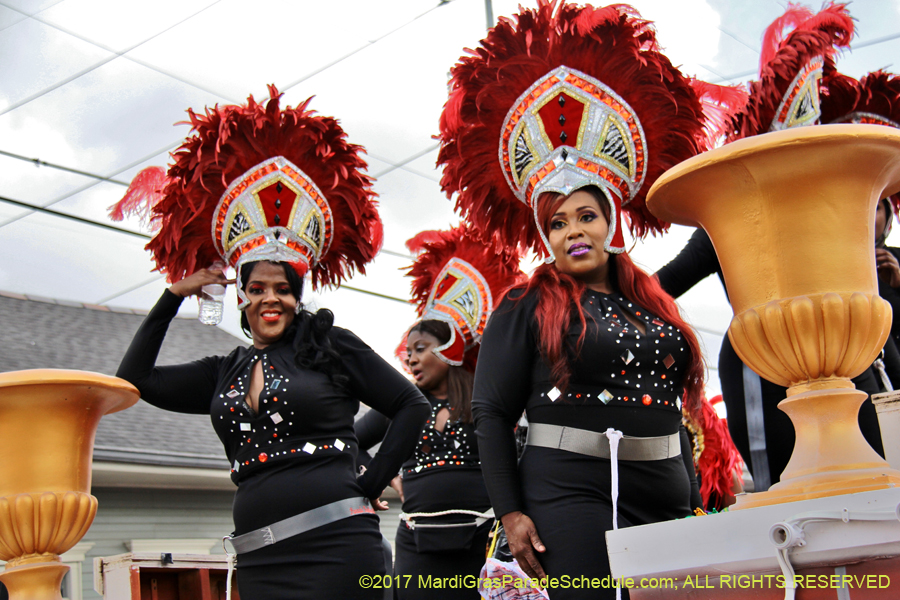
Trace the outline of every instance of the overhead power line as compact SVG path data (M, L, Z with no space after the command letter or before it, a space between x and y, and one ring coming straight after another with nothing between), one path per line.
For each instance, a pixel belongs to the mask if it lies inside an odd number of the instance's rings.
M87 219L35 205L7 198L0 197L2 201L30 210L70 219L105 228L141 236L150 239L150 235L142 234L113 226L108 224ZM31 158L2 150L0 150L0 154L12 158L35 164L36 166L52 168L111 183L127 187L129 183L100 175L44 161L38 158ZM411 255L386 249L383 249L379 252L387 255L410 260L414 260ZM392 168L399 168L409 162L434 149L432 146L426 151L417 154ZM50 205L54 204L66 197L50 203ZM1 227L10 223L2 223Z
M33 211L54 216L105 229L149 240L152 236L147 234L130 230L110 224L96 221L44 207L31 204L0 196L0 201Z
M17 11L44 25L58 30L71 36L111 53L111 55L76 73L32 95L11 104L0 110L0 115L8 113L45 95L50 92L86 75L91 72L118 58L124 58L175 79L182 80L169 73L165 73L157 68L139 62L124 55L189 20L221 1L217 0L149 37L123 50L118 52L113 49L39 17L37 13L29 15L22 11ZM183 82L206 92L210 92L192 82Z
M38 167L47 167L107 182L127 187L129 183L88 172L44 161L38 158L31 158L10 152L0 150L1 155L31 163Z
M33 211L45 214L120 233L149 240L153 236L143 233L130 230L110 224L92 220L74 215L0 196L0 201ZM342 284L341 288L405 304L410 303L403 299ZM111 296L109 300L156 280L154 279ZM380 253L411 259L410 256L382 249Z
M148 234L127 229L107 223L100 222L55 210L0 196L0 201L33 211L58 217L124 234L149 240L152 236ZM401 303L408 304L407 300L342 284L342 288ZM723 337L726 333L703 327L694 326L695 330ZM380 253L402 258L413 260L411 256L388 250L382 249ZM122 294L116 294L114 297Z

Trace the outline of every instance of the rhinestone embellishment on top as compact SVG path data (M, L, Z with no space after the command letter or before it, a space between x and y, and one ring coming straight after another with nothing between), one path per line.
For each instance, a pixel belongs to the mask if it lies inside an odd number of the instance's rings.
M618 346L618 352L606 349L598 355L608 366L600 373L591 377L590 385L597 385L603 392L596 392L595 397L606 405L613 401L650 407L677 409L681 382L679 361L687 358L688 349L679 330L620 295L591 295L586 298L591 311L596 310L601 343L608 348ZM577 400L583 397L592 398L591 392L584 391L580 393L567 393L565 397Z

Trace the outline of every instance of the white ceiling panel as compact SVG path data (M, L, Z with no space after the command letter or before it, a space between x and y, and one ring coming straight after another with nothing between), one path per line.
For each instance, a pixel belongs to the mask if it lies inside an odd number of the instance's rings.
M189 131L185 124L173 128L172 123L186 119L186 107L214 104L223 100L125 59L119 57L80 78L0 117L0 139L16 139L10 151L30 156L38 156L44 160L103 175L114 172L135 161L141 161L179 143Z
M93 178L83 176L44 166L38 166L34 163L0 155L0 171L2 182L0 186L0 195L15 200L41 206L94 182ZM4 144L0 140L0 150Z
M105 182L99 182L87 189L72 195L53 205L54 210L86 219L115 226L133 231L143 232L145 229L137 218L129 218L122 222L114 223L109 220L108 210L111 205L120 200L126 190L125 187Z
M755 78L758 71L759 55L759 43L754 47L749 45L723 31L719 38L718 51L713 61L702 63L702 68L714 74L709 81L726 85L734 85Z
M380 253L373 262L366 266L366 274L353 277L349 284L354 287L402 300L408 300L410 291L410 279L404 276L405 269L412 264L412 259ZM408 250L402 245L398 245L393 251L406 254Z
M128 53L132 57L220 94L234 102L242 101L251 93L257 96L264 95L266 83L275 83L283 87L311 74L350 53L368 45L369 41L426 9L411 2L399 2L393 10L387 11L378 3L360 1L352 2L268 2L251 7L241 0L224 0Z
M42 11L47 9L65 0L3 0L2 4L7 7L29 16L37 15Z
M380 197L380 213L385 225L385 246L395 250L402 248L405 241L420 231L427 229L443 229L458 222L458 218L453 211L453 205L440 191L439 186L430 180L401 169L397 169L378 179L374 188Z
M111 58L114 54L32 19L25 19L0 31L0 56L5 57L0 62L0 109L0 114L10 107L103 61Z
M846 52L839 56L837 65L841 72L854 77L859 78L872 71L882 69L893 72L897 72L900 65L900 37L876 44L853 48L850 52Z
M437 161L439 149L435 148L422 156L410 162L403 166L404 169L433 181L439 184L443 168L437 168Z
M366 172L370 177L377 178L382 173L387 172L396 168L390 163L375 157L368 150L363 156L363 158L367 164ZM353 143L357 143L353 138L348 135L348 140Z
M82 302L93 303L147 277L152 266L149 255L143 250L144 242L131 236L75 223L55 216L35 214L17 221L14 225L0 228L0 246L3 250L3 259L0 263L0 289L14 292Z
M484 32L483 2L459 1L440 6L409 26L398 31L334 66L306 80L286 93L292 104L315 93L315 105L321 112L338 114L354 139L367 146L376 156L394 162L405 160L433 146L432 136L438 132L438 119L447 94L448 71L459 57L464 46L475 44Z
M86 40L117 53L121 53L149 39L186 19L191 18L217 2L213 0L130 0L126 2L119 0L65 0L41 12L37 18L46 23L60 28Z
M715 62L719 44L721 16L710 4L707 0L681 0L677 3L666 0L633 0L632 5L639 10L643 17L656 23L658 41L673 64L684 65L688 72L693 71L691 65Z
M7 7L0 5L0 32L5 29L27 18L25 14Z
M0 202L0 223L10 219L17 218L24 215L27 211L5 202Z
M874 40L898 34L898 20L900 20L900 3L890 1L872 0L851 2L848 6L849 11L856 20L856 42L870 42Z

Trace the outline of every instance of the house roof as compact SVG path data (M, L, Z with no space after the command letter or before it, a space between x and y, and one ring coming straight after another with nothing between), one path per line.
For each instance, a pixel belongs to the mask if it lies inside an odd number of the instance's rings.
M113 375L145 313L129 309L80 304L30 296L0 292L0 321L2 328L0 351L0 372L39 368L75 369ZM132 408L106 416L100 422L95 442L94 460L176 466L227 468L224 450L212 427L208 416L166 412L141 401ZM158 359L160 365L188 362L203 356L227 354L237 345L247 343L216 327L203 326L196 319L176 318L171 324Z

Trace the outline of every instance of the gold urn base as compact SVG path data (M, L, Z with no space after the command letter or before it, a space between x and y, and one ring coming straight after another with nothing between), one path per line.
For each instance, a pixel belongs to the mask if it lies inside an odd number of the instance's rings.
M872 449L861 433L858 424L858 411L868 394L851 388L825 389L807 389L813 386L796 386L788 390L788 396L778 407L789 415L795 428L796 436L794 451L780 481L767 491L739 496L733 510L846 494L884 489L900 486L900 471L894 469Z
M7 566L6 570L0 573L0 581L6 586L10 599L21 600L62 600L61 591L62 580L69 570L68 566L61 563L57 555L54 563L51 556L40 556L39 559L43 562L18 564L17 566Z
M69 567L61 563L59 555L71 549L87 532L97 512L97 499L90 495L92 454L95 432L102 416L125 409L137 402L139 394L132 385L122 380L98 374L74 371L41 369L0 374L0 536L0 559L8 562L0 580L8 589L10 600L61 600L60 585Z

